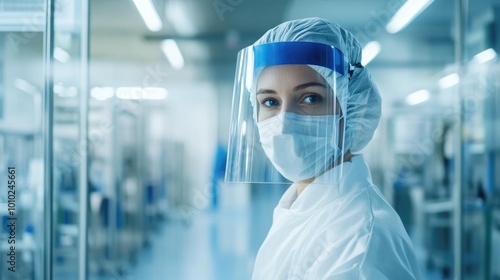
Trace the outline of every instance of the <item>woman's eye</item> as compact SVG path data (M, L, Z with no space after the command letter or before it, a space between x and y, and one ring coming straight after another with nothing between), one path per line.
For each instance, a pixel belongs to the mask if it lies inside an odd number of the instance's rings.
M279 102L277 100L273 99L266 99L261 102L262 104L263 105L267 107L272 107L279 106Z
M318 95L310 95L306 97L303 100L304 103L317 103L321 101L322 101L322 97Z

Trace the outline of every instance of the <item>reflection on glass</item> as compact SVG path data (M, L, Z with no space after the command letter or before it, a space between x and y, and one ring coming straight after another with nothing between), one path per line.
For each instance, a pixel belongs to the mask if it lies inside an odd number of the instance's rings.
M5 188L1 188L0 197L0 279L42 279L43 271L41 260L43 249L42 233L44 228L43 221L43 157L41 127L41 101L44 82L44 74L41 70L43 58L43 32L22 32L19 23L0 21L0 53L0 180ZM2 19L9 18L15 11L13 3L5 2L0 2L0 12ZM26 5L23 10L17 9L17 13L26 18L33 18L41 12L37 8ZM15 234L10 230L15 226ZM15 254L15 261L10 257ZM5 185L10 181L9 188Z

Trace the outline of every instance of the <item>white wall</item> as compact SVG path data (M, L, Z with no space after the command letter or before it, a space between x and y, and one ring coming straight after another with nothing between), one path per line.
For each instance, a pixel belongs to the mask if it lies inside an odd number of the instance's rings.
M202 209L207 206L210 200L210 196L211 178L217 141L217 97L214 89L212 85L207 83L175 84L168 87L170 93L167 99L165 126L167 129L167 137L172 140L184 143L185 159L184 171L187 176L188 193L191 193L191 204L195 209L192 210Z

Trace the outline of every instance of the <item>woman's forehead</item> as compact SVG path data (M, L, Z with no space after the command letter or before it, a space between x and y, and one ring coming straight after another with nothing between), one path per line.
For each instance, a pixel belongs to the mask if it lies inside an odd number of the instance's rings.
M293 86L298 85L303 83L316 82L324 84L326 86L328 85L322 75L310 67L306 65L278 65L274 66L269 66L264 69L261 73L258 79L257 84L258 89L270 87L278 85L286 85Z

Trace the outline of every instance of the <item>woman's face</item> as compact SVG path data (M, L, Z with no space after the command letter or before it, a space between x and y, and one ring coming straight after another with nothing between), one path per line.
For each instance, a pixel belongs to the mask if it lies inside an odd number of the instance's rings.
M257 83L257 92L256 96L258 105L258 122L268 119L277 115L282 111L308 115L327 115L340 113L340 108L337 102L333 102L334 95L332 90L326 81L320 74L310 67L306 65L281 65L277 66L270 66L264 69L261 74Z

